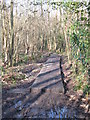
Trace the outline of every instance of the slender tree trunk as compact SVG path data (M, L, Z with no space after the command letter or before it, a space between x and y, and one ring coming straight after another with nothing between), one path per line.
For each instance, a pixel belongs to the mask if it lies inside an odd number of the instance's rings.
M44 41L45 37L44 39L44 32L43 34L43 41L42 52L44 50L44 46L45 40Z
M7 14L7 8L5 8L4 15L4 63L7 63L8 59L7 46L7 41L8 37L6 36L8 35L7 31L8 33L7 24L8 19Z
M16 10L15 23L15 39L16 37L15 42L15 51L14 55L15 59L15 63L17 64L19 59L18 48L19 39L19 35L17 31L17 5L16 6ZM17 3L17 1L15 2Z
M2 5L1 10L1 18L2 22L1 20L2 24L1 22L2 28L2 34L1 32L2 37L1 35L2 41L2 60L4 63L4 1L2 0L2 4L0 5Z
M41 17L43 17L43 0L41 0Z
M2 66L2 13L3 3L0 3L0 32L1 30L0 39L0 52L1 50L0 55L0 66ZM2 110L2 105L0 105L0 109ZM2 119L2 114L0 114L0 118ZM2 72L0 69L0 75L1 77L1 72ZM2 92L2 88L0 91ZM3 1L2 0L2 2L3 2ZM0 79L1 79L1 78L0 77ZM2 93L1 94L2 96ZM1 97L1 96L0 95L0 97ZM1 112L2 112L2 111L1 110Z
M53 49L52 48L52 44L51 37L51 32L50 30L49 42L49 50Z
M10 57L10 66L13 66L13 61L14 57L13 59L14 49L14 36L13 23L13 0L11 0L11 45L10 54L11 52Z
M36 15L36 5L34 5L34 18ZM36 4L36 0L34 0L34 4Z
M25 42L26 49L25 54L28 54L29 52L29 48L28 44L29 40L28 32L27 30L26 39L26 44Z
M64 35L66 44L66 50L68 58L69 65L70 63L71 65L70 59L70 55L69 46L68 41L69 43L67 33L67 27L65 22L64 24L64 19L63 8L62 10L62 24L63 22L62 26L64 31Z
M68 58L69 64L70 62L70 58L69 55L70 57L69 51L68 40L67 33L67 29L65 29L64 32L66 44L66 49Z
M88 72L88 85L90 85L90 58L89 60L90 52L90 26L89 28L90 22L90 1L87 3L88 7L87 9L88 13L88 59L89 59L87 64Z
M2 34L2 57L4 63L4 25L3 23ZM4 20L3 21L4 23Z
M54 35L54 50L56 51L57 44L56 43L56 37Z

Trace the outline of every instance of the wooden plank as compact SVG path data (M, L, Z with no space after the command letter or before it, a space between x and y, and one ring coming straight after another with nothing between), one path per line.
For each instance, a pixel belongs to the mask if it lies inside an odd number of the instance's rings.
M64 89L62 79L61 81L60 68L59 62L60 60L60 56L56 54L52 54L43 66L43 67L40 72L35 81L31 87L30 90L36 92L42 91L44 92L49 90L50 91L64 93Z

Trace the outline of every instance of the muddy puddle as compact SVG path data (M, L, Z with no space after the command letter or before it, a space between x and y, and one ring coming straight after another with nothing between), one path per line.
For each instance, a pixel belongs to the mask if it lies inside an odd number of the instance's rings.
M75 118L77 118L76 111L70 109L64 106L65 107L59 108L61 107L56 107L49 109L51 110L46 110L38 108L31 108L27 114L27 116L25 116L25 117L30 118L74 118L74 120L78 120ZM18 108L19 110L19 113L16 113L18 114L14 116L17 118L23 118L24 116L21 114L22 112L22 108L23 110L24 106L23 107L21 102L20 100L19 102L15 104L15 108L19 107Z
M74 111L72 111L66 107L60 108L58 107L57 109L55 106L55 109L51 109L48 114L48 117L51 118L76 118L76 112Z

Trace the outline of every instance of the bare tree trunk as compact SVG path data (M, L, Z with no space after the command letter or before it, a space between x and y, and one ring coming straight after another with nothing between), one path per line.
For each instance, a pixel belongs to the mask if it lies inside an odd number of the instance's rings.
M41 0L41 17L43 17L43 0Z
M2 22L1 20L2 24L1 23L2 26L2 31L1 36L2 34L1 38L2 36L2 60L4 63L4 1L2 0L2 4L0 5L2 5L1 10L1 18Z
M57 29L57 19L58 21L57 15L58 13L56 11L56 20L54 33L54 50L56 51L57 44L56 41Z
M2 56L1 58L2 54L2 34L1 36L2 32L2 19L1 21L2 17L2 3L0 1L0 32L1 30L0 37L0 67L1 69L2 65ZM2 84L1 80L2 78L2 70L0 69L0 94L0 98L2 98L2 86L1 88ZM2 104L0 104L0 119L2 119ZM0 103L2 103L2 99L0 99Z
M7 46L7 44L8 36L7 38L8 34L7 23L8 19L7 8L5 8L4 15L4 62L7 63L8 61L8 55L7 48L8 50ZM6 6L5 5L5 7L6 7Z
M68 58L68 62L71 63L70 60L70 55L69 46L68 41L69 43L67 33L67 27L65 22L64 24L64 19L63 8L62 10L62 25L64 33L65 40L66 44L66 49Z
M67 33L67 27L65 25L66 29L64 31L65 39L66 43L66 47L68 59L69 64L70 62L70 55L69 51L70 53L69 48L68 40Z
M42 46L42 53L44 49L44 41L45 43L44 38L44 34L43 32L42 39L42 43L43 41Z
M90 22L90 1L87 2L88 9L87 7L88 15L88 32L90 32L90 26L89 28ZM90 85L90 61L89 59L87 64L88 72L88 85ZM90 34L88 34L88 59L90 55Z
M53 49L52 48L52 44L51 37L51 32L50 30L49 42L49 50Z
M0 3L0 32L1 30L0 39L0 52L1 50L0 55L0 66L2 66L2 13L3 3ZM2 105L0 105L0 109L2 110ZM2 115L0 113L0 118L2 118ZM1 75L1 69L0 71L0 77ZM2 0L2 2L3 2L3 1ZM2 92L2 91L1 90L1 92ZM1 96L0 95L0 97L1 97ZM2 112L2 111L1 110L1 112Z
M25 42L26 49L25 54L28 54L29 52L29 48L28 43L29 39L28 35L28 31L27 30L26 39L26 44Z
M17 5L16 6L16 10L15 23L15 49L14 47L15 51L14 55L15 61L16 65L17 64L19 59L18 48L19 39L19 35L17 31ZM17 1L15 2L17 3Z
M56 37L54 35L54 50L56 51L57 44L56 43Z
M11 40L10 53L10 66L13 66L13 61L14 57L13 59L14 49L14 36L13 23L13 0L11 0Z
M4 63L4 28L2 28L2 59ZM4 27L4 26L3 25L3 27Z
M4 62L6 63L8 59L7 50L7 42L6 33L6 29L4 27Z
M36 5L34 5L34 18L36 15ZM34 4L36 4L36 0L34 0Z
M48 0L47 5L48 18L48 25L50 28L50 18L49 5L50 5L49 0ZM49 39L51 39L49 35L47 39L48 50L51 50L51 40ZM50 33L51 35L51 32Z

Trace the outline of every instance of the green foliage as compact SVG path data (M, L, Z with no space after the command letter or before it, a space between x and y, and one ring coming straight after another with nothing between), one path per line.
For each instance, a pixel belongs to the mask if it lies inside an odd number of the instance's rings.
M89 93L90 95L90 85L85 85L83 89L83 91L85 94Z
M4 67L2 66L0 66L1 76L3 76L5 71Z
M88 51L88 39L86 38L88 35L88 31L87 33L86 27L83 26L82 28L80 22L75 22L71 27L72 32L70 36L70 39L72 51L72 55L75 59L80 60L81 60L81 61L83 65L87 65L88 61L88 58L87 60L88 57L88 53L87 55Z
M16 65L28 64L26 63L30 62L31 58L30 60L30 56L22 54L21 56L20 54L20 59L18 63L14 63L14 67Z
M23 74L13 74L11 77L13 83L16 83L17 80L21 80L25 79L25 75Z
M28 56L24 56L23 62L27 63L28 59Z
M74 63L74 65L75 63L74 68L77 63L78 70L78 74L77 75L75 74L74 76L76 81L76 85L74 89L74 90L78 90L82 89L84 93L86 93L90 91L89 88L90 90L90 88L87 81L88 81L88 72L87 74L88 68L88 66L87 66L90 62L89 53L88 55L89 45L89 34L87 25L84 23L87 23L88 22L86 17L84 15L85 13L83 9L81 12L81 18L73 22L71 26L70 40L71 50L72 61L76 61ZM79 7L83 5L82 4L78 5L80 6L76 5L77 6L74 10ZM77 11L76 9L75 13L77 14L81 11ZM75 69L77 68L75 68L73 72L75 72ZM87 77L85 77L86 75Z

